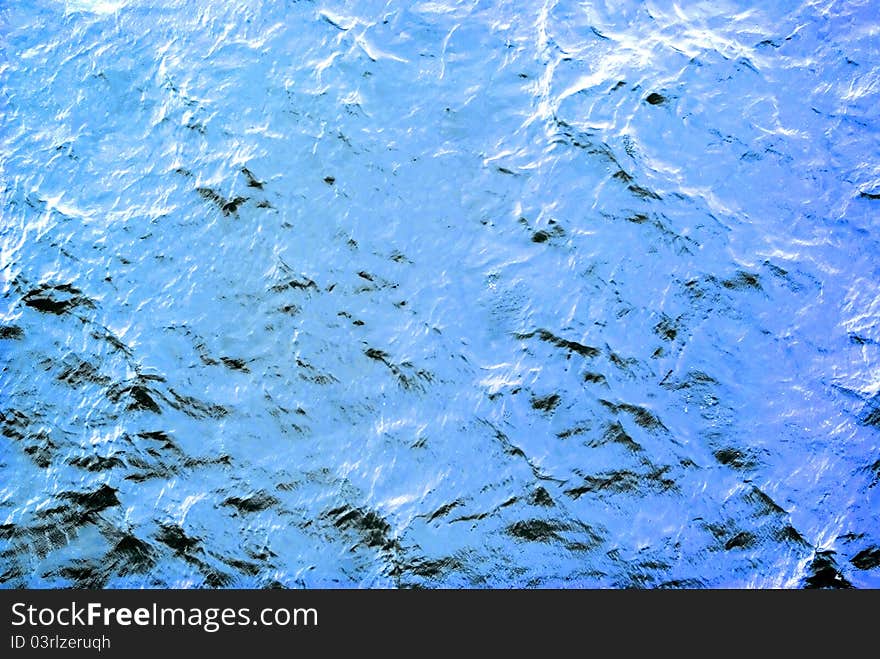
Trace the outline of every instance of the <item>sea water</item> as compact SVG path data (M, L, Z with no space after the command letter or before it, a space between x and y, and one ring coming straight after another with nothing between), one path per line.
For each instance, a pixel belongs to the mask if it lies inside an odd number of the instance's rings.
M784 2L220 1L33 0L0 7L0 172L0 581L4 587L880 587L880 244L880 14L872 0Z

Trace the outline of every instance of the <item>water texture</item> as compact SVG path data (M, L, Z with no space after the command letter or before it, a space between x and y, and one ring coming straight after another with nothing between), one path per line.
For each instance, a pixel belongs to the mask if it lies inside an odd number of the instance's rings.
M0 584L5 587L880 587L880 13L872 0L788 2L290 2L39 0L1 3L0 402Z

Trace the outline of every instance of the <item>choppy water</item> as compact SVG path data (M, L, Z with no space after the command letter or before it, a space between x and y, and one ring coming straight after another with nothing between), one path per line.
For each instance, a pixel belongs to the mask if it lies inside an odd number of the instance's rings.
M880 586L880 326L880 16L874 2L526 2L136 2L2 2L2 301L0 305L0 580L4 586L409 586L722 587Z

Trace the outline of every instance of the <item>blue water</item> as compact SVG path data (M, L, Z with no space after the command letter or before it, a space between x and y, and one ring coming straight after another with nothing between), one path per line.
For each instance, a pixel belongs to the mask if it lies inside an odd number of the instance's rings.
M790 2L288 2L37 0L0 3L0 173L0 268L0 582L5 587L879 587L880 572L880 13L872 0Z

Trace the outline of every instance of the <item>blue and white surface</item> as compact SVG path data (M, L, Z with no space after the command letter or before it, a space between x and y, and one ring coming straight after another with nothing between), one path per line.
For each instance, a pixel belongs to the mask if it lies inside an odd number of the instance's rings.
M0 581L4 587L729 587L880 586L880 13L872 0L788 2L156 2L35 0L0 4L0 172L0 414Z

